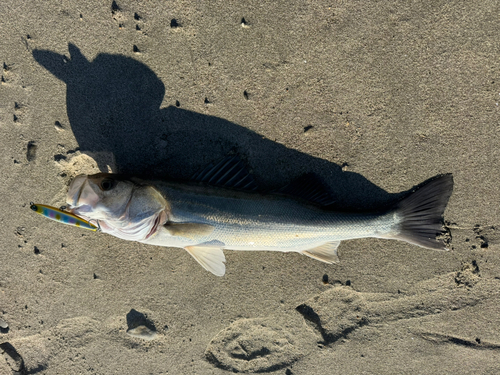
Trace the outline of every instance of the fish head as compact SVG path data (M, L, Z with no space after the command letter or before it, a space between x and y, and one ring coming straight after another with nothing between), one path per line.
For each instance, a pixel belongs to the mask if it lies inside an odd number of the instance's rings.
M153 187L136 180L127 179L119 175L103 173L92 175L78 175L71 183L68 189L67 200L71 212L89 221L97 220L102 231L124 239L139 241L147 239L156 233L159 227L165 223L167 218L167 203L164 197Z

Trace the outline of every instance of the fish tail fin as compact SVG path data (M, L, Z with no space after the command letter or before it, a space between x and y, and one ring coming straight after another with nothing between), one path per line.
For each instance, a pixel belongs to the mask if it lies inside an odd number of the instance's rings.
M394 211L400 218L399 229L398 233L393 238L423 247L438 250L447 250L446 246L443 239L439 238L443 233L443 215L447 204L453 190L453 178L451 174L445 174L437 177L429 181L395 205Z

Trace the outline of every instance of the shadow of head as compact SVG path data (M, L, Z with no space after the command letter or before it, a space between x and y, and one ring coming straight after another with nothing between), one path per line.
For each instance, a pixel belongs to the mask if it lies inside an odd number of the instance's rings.
M160 108L165 92L165 86L152 70L143 63L125 56L101 53L90 62L75 45L69 43L69 57L45 50L33 50L33 56L37 62L66 84L67 90L67 111L72 130L82 152L109 152L115 156L117 172L136 175L145 178L168 178L187 179L196 171L210 162L222 158L230 152L235 152L246 159L263 188L275 188L304 173L311 172L321 175L330 187L340 207L365 208L385 202L390 198L388 194L357 173L343 172L338 165L285 147L241 126L220 118L201 114L175 107Z
M50 51L33 50L35 60L67 85L67 111L72 129L82 151L92 151L96 152L107 151L114 153L123 169L131 168L137 163L138 149L145 153L142 160L150 155L144 150L150 150L151 141L156 129L150 125L155 123L165 91L164 85L147 66L131 58L107 54L100 54L92 61L87 60L76 46L69 44L70 58Z

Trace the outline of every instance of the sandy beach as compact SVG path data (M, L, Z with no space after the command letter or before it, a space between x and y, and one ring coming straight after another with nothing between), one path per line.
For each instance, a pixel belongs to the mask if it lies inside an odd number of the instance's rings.
M342 374L500 374L500 125L500 46L499 5L493 1L478 2L294 1L29 1L4 0L0 6L0 136L1 142L0 221L0 375L21 374L54 375L267 373L289 375ZM118 172L149 179L189 179L195 172L233 152L247 164L262 191L277 189L305 173L315 173L328 185L339 209L356 211L386 207L423 182L439 174L452 173L455 185L444 216L450 251L433 251L402 242L370 238L342 242L339 248L340 263L330 265L293 253L226 251L226 276L216 277L199 266L185 250L145 245L53 222L31 212L29 202L63 206L69 182L79 173Z

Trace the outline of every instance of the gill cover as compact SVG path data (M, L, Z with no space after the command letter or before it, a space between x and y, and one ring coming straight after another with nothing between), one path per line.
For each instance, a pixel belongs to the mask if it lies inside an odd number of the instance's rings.
M148 239L156 232L159 226L164 224L166 220L166 214L165 210L167 203L161 194L153 187L139 184L112 174L101 173L93 175L81 175L76 177L69 186L67 197L67 202L72 212L87 219L99 220L102 231L126 240L141 241Z

